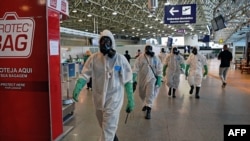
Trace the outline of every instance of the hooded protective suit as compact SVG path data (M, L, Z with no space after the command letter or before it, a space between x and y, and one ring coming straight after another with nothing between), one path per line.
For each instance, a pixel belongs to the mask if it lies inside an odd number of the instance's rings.
M142 100L143 102L144 100L144 105L149 106L147 107L152 107L153 103L154 100L158 92L159 87L156 87L157 76L162 77L162 65L160 60L155 54L152 58L151 56L146 54L147 53L144 53L138 57L135 61L133 69L133 73L136 74L137 74L138 85L137 85L136 89L138 89L139 95ZM152 71L150 67L151 64L152 70L153 68L154 74Z
M164 63L165 57L166 59L167 54L164 48L163 47L159 55L158 56L162 63Z
M185 67L184 63L184 59L183 56L182 56L178 53L179 54L174 54L173 49L175 48L173 47L171 51L171 54L167 56L164 62L164 66L168 68L166 68L166 73L164 72L167 81L166 82L167 86L170 88L172 88L177 89L179 85L180 79L180 74L182 73L182 69L185 69L182 67Z
M190 65L189 73L187 72L186 72L188 76L188 81L190 85L190 86L194 86L201 87L201 84L204 73L203 75L203 67L207 68L207 63L206 58L205 56L198 53L198 51L196 51L196 56L194 53L190 54L190 55L187 60L186 63L188 67L187 66L187 71ZM196 50L198 50L197 48Z
M92 78L92 90L93 100L96 110L96 114L99 124L102 129L102 133L99 141L113 141L114 139L118 124L120 111L123 104L124 96L124 85L131 81L131 93L132 91L132 70L130 65L124 56L115 52L111 58L108 53L104 55L102 52L98 52L91 55L86 62L84 67L82 71L82 75L80 77L84 80L88 81L91 76ZM105 29L101 34L100 40L104 36L111 38L112 49L115 49L115 43L114 38L111 32Z

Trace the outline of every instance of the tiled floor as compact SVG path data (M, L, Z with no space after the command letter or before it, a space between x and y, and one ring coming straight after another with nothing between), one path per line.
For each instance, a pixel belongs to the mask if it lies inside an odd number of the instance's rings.
M137 94L135 96L136 106L134 111L129 116L127 124L125 124L126 113L125 111L125 103L120 116L120 120L117 133L119 141L223 141L223 126L226 124L246 124L250 125L250 74L241 74L239 70L230 69L228 80L228 84L225 88L221 88L221 83L218 77L218 70L219 62L216 60L209 60L209 76L203 81L200 93L201 98L198 100L189 95L189 87L184 75L181 75L181 82L175 99L168 97L167 92L167 86L163 85L152 109L152 120L144 120L144 112L141 112L142 104ZM98 141L101 130L97 123L93 107L91 90L89 92L86 88L81 91L80 99L76 106L73 119L69 121L66 125L74 126L74 129L65 136L61 141ZM126 97L124 102L126 103Z

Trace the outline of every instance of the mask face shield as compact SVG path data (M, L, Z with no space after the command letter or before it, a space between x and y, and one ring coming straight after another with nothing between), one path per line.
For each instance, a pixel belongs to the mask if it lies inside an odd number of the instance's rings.
M101 52L105 55L109 52L107 51L110 50L112 46L112 43L110 38L106 36L105 36L101 37L101 38L99 42L99 47Z
M173 54L178 55L179 53L178 49L175 47L174 47L172 51Z
M101 37L101 38L99 42L99 44L100 52L104 54L103 55L109 54L107 55L111 58L113 58L113 56L114 56L116 52L112 47L112 42L110 38L111 37L105 36Z
M198 53L197 48L193 48L192 53L195 55Z
M161 51L163 53L165 53L166 52L164 48L162 48Z
M145 53L150 56L153 57L154 56L154 52L153 51L152 46L147 45L145 48Z

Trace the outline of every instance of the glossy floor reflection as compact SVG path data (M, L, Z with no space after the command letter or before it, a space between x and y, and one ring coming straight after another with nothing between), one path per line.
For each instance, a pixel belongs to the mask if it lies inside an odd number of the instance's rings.
M221 87L221 83L218 77L218 70L219 62L216 60L209 60L209 76L203 81L200 93L200 99L195 99L195 97L189 95L189 87L184 75L181 75L181 81L175 100L167 95L167 86L163 85L152 109L152 120L144 120L145 113L141 111L142 104L137 94L135 96L136 106L134 111L129 116L127 123L125 125L126 111L125 113L126 99L125 99L123 108L120 115L120 119L117 134L119 141L223 141L223 126L226 124L246 124L250 125L250 90L250 74L241 74L240 70L230 69L228 80L228 84L225 89ZM69 121L66 125L74 126L74 129L61 140L64 141L98 141L99 136L101 131L95 116L91 92L84 88L81 93L79 102L76 105L73 119Z

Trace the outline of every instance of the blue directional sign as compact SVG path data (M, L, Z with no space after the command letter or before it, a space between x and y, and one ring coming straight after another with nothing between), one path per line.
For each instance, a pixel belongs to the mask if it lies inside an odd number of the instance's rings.
M196 23L196 4L188 4L184 5L169 5L165 6L165 13L164 20L164 24L179 24L192 23Z

